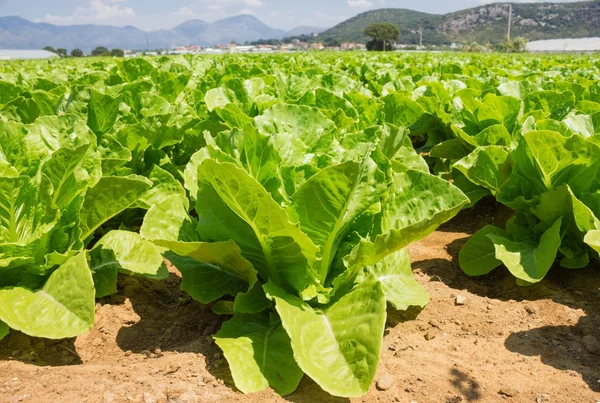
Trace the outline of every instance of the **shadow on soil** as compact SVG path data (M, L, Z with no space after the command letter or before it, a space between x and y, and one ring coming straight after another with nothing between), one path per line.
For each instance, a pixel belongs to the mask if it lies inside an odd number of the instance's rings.
M134 311L140 318L134 325L122 327L119 331L116 340L119 347L124 351L130 351L134 353L152 352L159 347L163 351L191 352L206 355L213 353L214 346L206 341L219 329L222 322L221 318L213 313L209 307L197 303L184 292L180 290L180 278L172 272L167 280L160 282L150 281L133 277L120 277L119 288L119 298L128 298Z
M216 378L221 379L231 389L236 390L227 363L222 357L222 353L212 339L212 335L218 331L226 317L213 314L210 306L199 304L180 289L181 279L172 272L167 280L158 282L129 277L120 278L119 292L120 298L128 297L134 311L141 319L134 324L120 329L117 336L117 343L122 350L138 354L150 354L159 347L163 351L171 351L201 354L205 357L208 371ZM348 399L335 398L325 392L306 375L302 380L296 392L286 397L288 401L296 403L311 403L315 402L334 403L350 402Z
M516 285L514 277L504 268L498 268L488 275L471 279L463 273L458 264L458 253L468 239L468 235L449 244L446 249L452 260L440 259L430 259L413 263L413 269L418 269L430 277L432 281L440 281L456 290L465 290L478 296L505 301L513 300L519 302L533 301L547 299L563 305L568 309L582 309L587 315L571 326L547 326L527 331L513 333L505 340L505 347L510 351L527 356L540 356L542 362L559 370L570 370L579 373L592 390L600 393L600 368L597 363L600 355L600 335L597 330L600 326L600 266L598 262L591 263L586 269L570 270L559 267L558 262L550 271L543 281L531 287L520 287ZM483 210L479 206L471 211L461 212L459 216L444 226L443 231L472 234L484 225L490 222L490 214L495 214L495 225L502 226L506 218L510 216L505 212L495 213L484 205Z
M335 397L322 390L312 379L305 375L299 385L298 389L292 394L283 398L289 402L298 403L349 403L351 399Z
M473 378L467 374L455 368L450 371L450 382L457 391L468 401L478 401L481 397L481 388L479 383Z
M116 341L121 350L152 357L158 348L162 352L192 353L202 355L206 362L206 368L215 378L223 380L228 387L234 388L231 374L219 348L211 337L220 329L222 324L227 318L213 313L210 306L201 304L195 301L186 293L180 289L181 277L171 272L169 278L163 281L152 281L134 277L119 277L119 295L115 298L128 298L134 311L140 318L137 322L130 326L123 326L117 334Z
M54 367L63 366L69 366L82 364L82 360L76 351L74 344L74 339L60 340L50 340L31 337L19 332L11 331L10 335L5 338L0 345L0 361L5 361L12 360L34 365L39 366L50 366Z

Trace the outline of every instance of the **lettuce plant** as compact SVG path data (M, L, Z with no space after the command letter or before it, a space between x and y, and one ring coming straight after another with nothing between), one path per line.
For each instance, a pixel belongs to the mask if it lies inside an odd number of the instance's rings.
M305 373L326 391L337 396L361 396L367 392L377 368L386 318L386 301L398 309L425 305L430 297L412 276L407 246L424 237L455 215L469 200L457 187L428 173L421 159L415 154L405 131L389 125L338 136L314 126L329 127L328 118L311 119L312 128L306 129L293 123L318 112L310 107L280 104L255 119L257 124L220 133L214 140L207 134L207 145L192 157L184 175L191 200L178 196L169 197L149 209L141 229L143 237L168 250L165 255L182 273L182 288L200 303L213 303L216 312L232 316L214 337L229 363L236 386L247 394L271 387L283 395L293 392Z
M587 267L592 256L597 258L600 208L600 148L595 137L585 138L580 135L546 130L536 131L534 119L528 119L523 132L516 137L517 146L513 149L497 146L481 147L455 165L470 180L494 193L498 201L514 210L516 215L508 221L505 229L494 226L486 226L469 239L461 251L459 257L461 268L469 275L475 276L487 274L503 263L517 279L520 285L529 285L541 281L559 257L561 266L573 269Z
M100 145L95 134L89 130L84 121L73 115L66 115L59 117L41 117L29 125L13 122L0 122L0 337L4 337L10 327L32 336L58 339L76 336L91 328L94 320L94 299L116 292L117 272L133 273L154 278L164 278L167 270L157 247L136 234L123 231L110 231L89 250L85 250L95 241L94 234L100 226L134 204L151 189L152 181L139 176L103 176L103 168L115 162L105 150L110 138Z

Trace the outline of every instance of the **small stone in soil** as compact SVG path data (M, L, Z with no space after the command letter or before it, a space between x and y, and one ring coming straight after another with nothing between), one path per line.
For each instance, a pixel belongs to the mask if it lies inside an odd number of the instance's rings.
M384 391L390 389L394 386L395 382L395 381L394 377L388 374L384 374L378 379L377 384L377 388Z
M103 402L106 403L113 403L114 401L114 395L112 392L108 391L104 393L103 398Z
M205 336L213 335L215 332L215 328L213 326L209 326L204 329L203 334Z
M536 399L536 403L541 403L545 401L550 401L550 399L549 395L544 393L541 393L537 395Z
M163 372L163 374L167 375L172 374L176 372L180 369L180 366L178 365L173 365L169 364L165 369Z
M582 343L585 349L590 353L596 353L600 352L600 342L595 337L591 335L586 336L582 338Z
M536 310L533 307L529 306L525 306L525 309L527 313L532 315L536 314Z
M434 339L436 336L436 335L430 332L427 332L424 337L425 337L425 339L429 341Z
M430 326L436 328L440 328L440 325L438 321L432 319L428 322Z
M499 390L498 394L503 395L509 397L513 397L519 393L517 389L512 387L507 387Z
M466 303L466 297L465 297L461 295L457 295L455 299L455 305L460 306L465 305Z

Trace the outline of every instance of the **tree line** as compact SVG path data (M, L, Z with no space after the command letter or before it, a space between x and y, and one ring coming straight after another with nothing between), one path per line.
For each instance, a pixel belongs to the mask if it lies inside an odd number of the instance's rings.
M380 51L391 50L393 46L392 41L398 41L400 38L400 31L393 23L375 23L368 26L364 31L364 35L370 38L366 45L368 51ZM462 49L467 52L479 52L496 50L507 53L521 53L526 52L527 39L523 37L519 37L512 40L507 37L504 43L494 47L491 44L481 45L475 42L465 45Z
M104 56L120 57L124 57L124 50L117 48L110 50L108 48L101 46L97 46L90 54L91 56L95 56L99 57ZM42 49L56 54L61 57L68 57L68 53L66 49L62 48L55 49L51 46L47 46ZM76 58L85 56L84 51L78 48L71 49L70 56Z

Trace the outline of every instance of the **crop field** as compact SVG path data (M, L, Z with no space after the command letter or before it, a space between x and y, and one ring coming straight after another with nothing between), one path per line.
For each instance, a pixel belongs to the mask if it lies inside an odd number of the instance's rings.
M595 402L600 400L600 62L597 56L420 54L305 53L282 55L185 56L124 59L102 58L0 63L0 402L346 402Z

